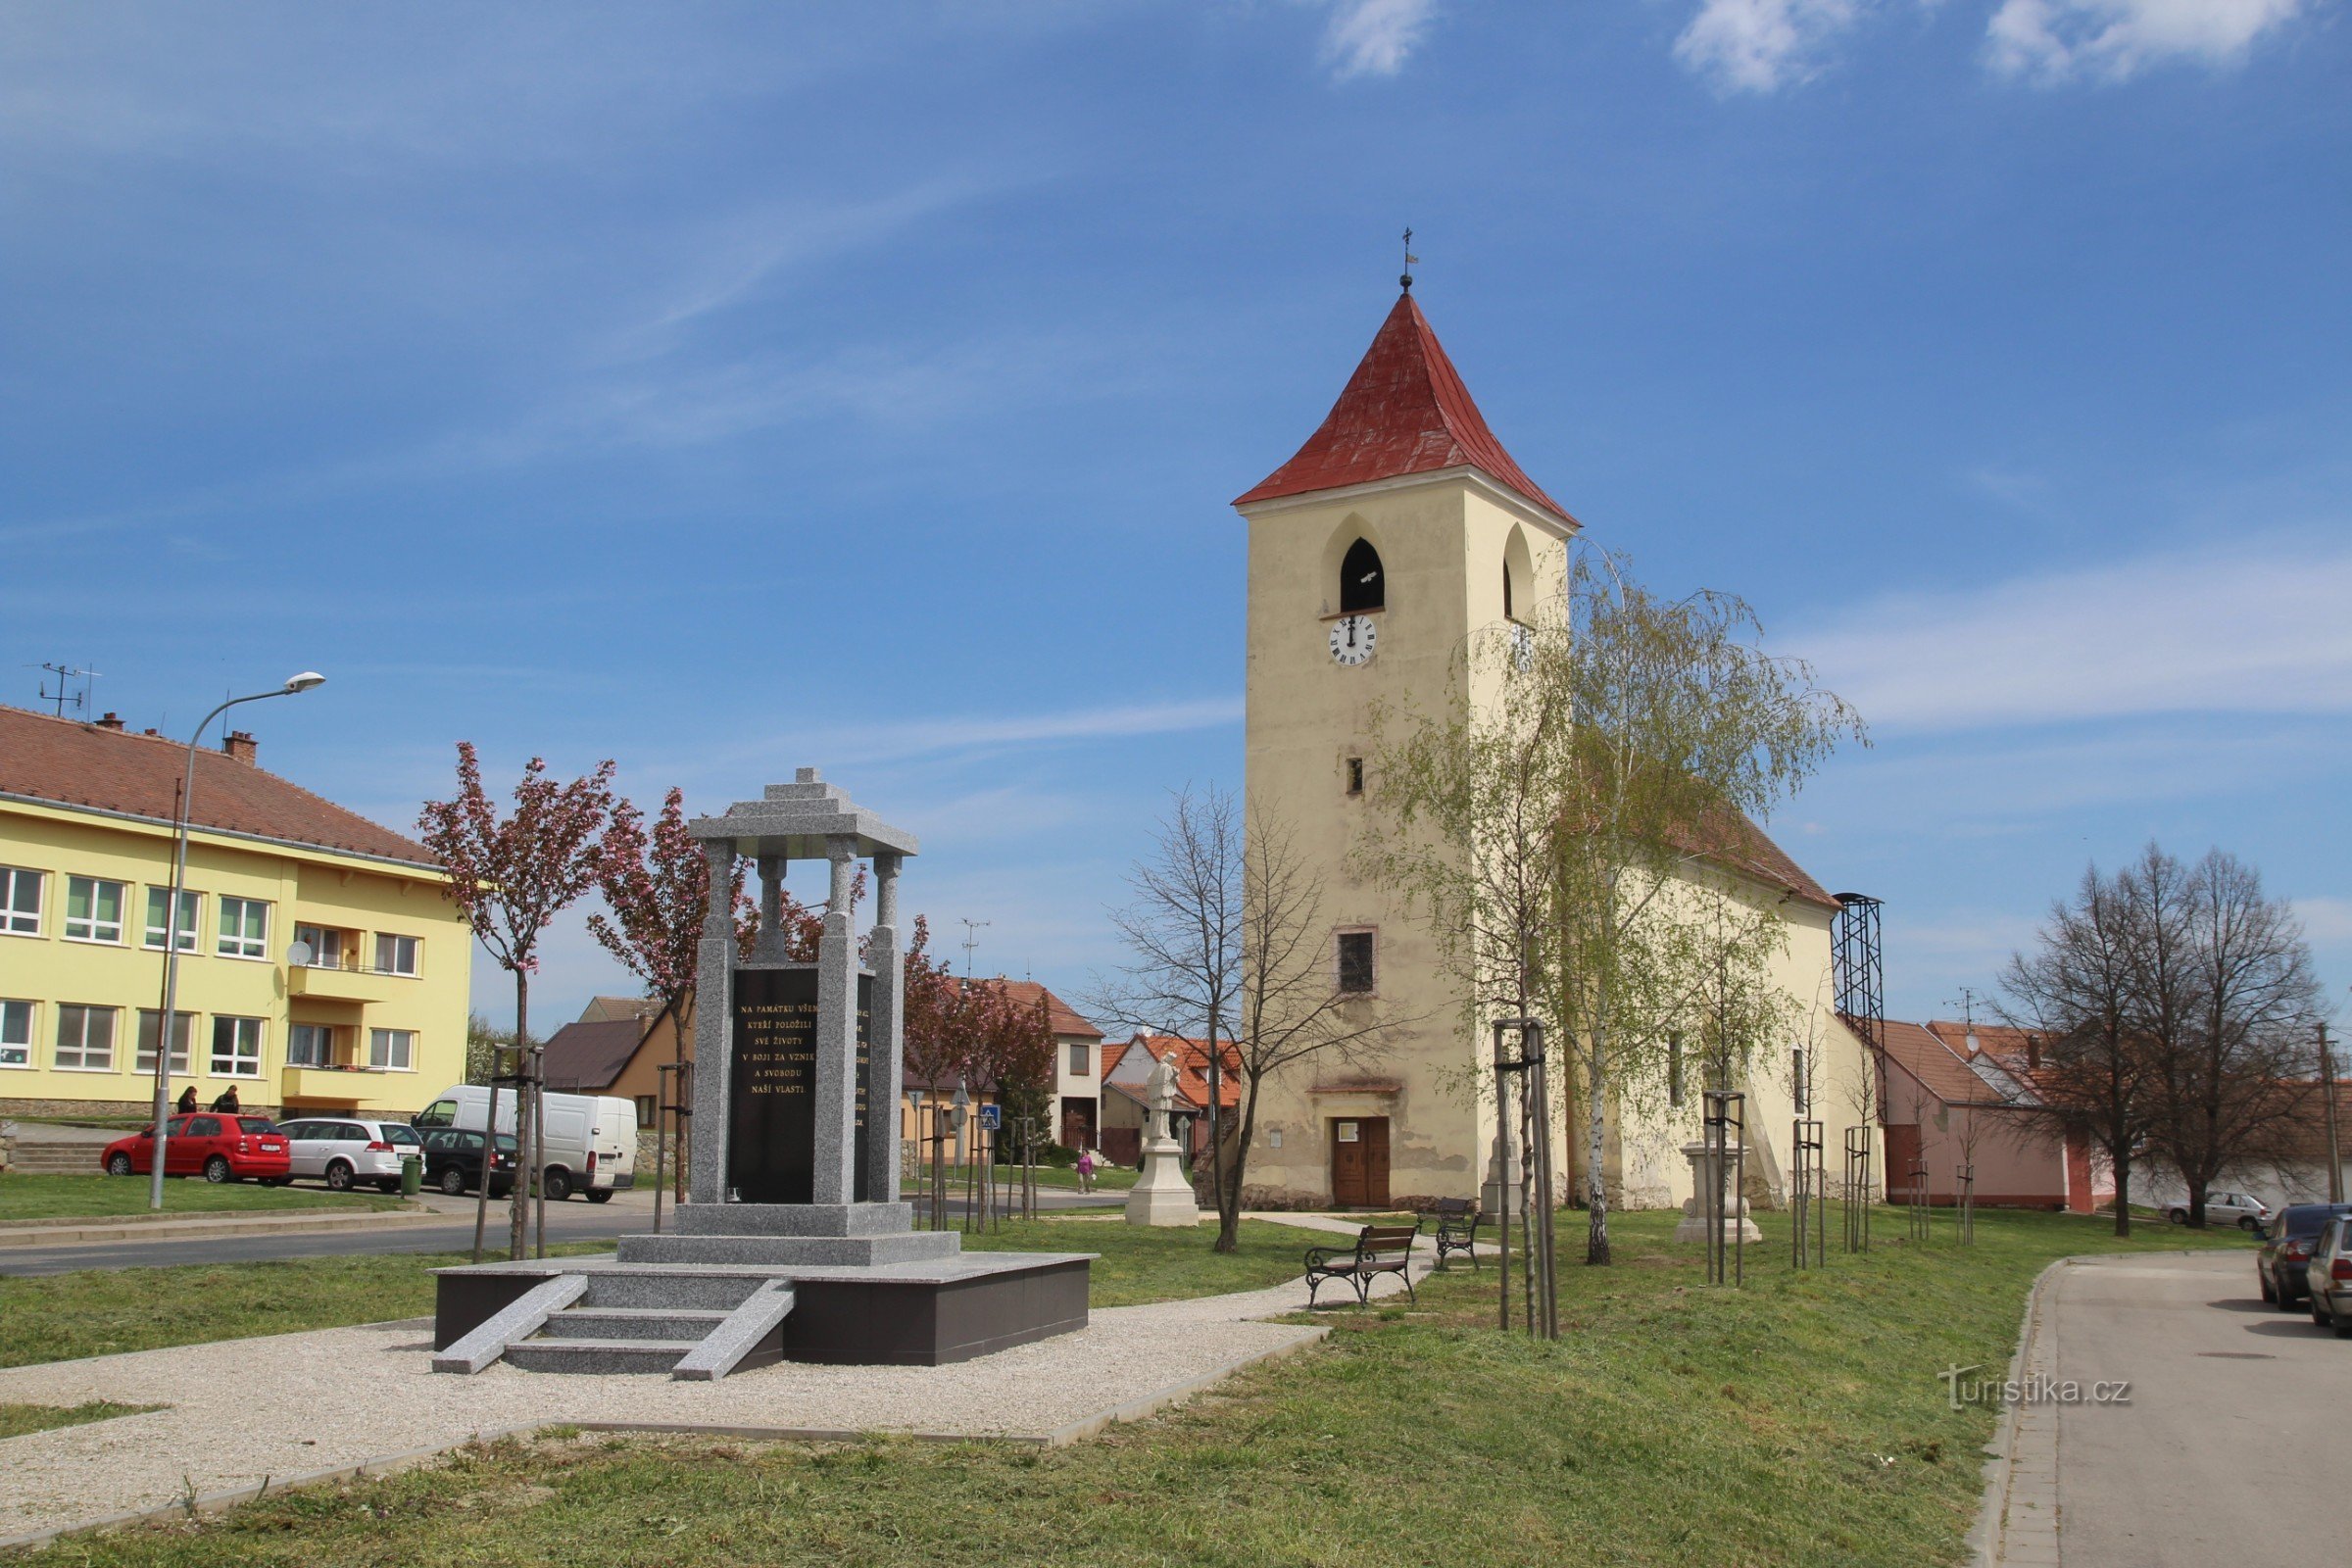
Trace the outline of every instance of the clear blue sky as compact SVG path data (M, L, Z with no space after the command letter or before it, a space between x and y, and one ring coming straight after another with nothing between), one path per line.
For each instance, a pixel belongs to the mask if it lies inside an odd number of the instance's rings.
M1843 756L1771 826L1822 882L1885 897L1892 1009L1920 1016L1980 986L2089 859L2227 845L2300 904L2335 995L2352 979L2352 15L2339 0L1597 0L1576 6L1377 0L920 6L116 5L17 3L0 24L0 700L29 704L43 659L96 666L98 706L179 731L218 697L316 665L324 690L248 711L267 765L404 829L471 737L506 778L533 752L573 772L611 755L641 799L676 782L708 809L812 762L926 840L908 889L937 924L986 919L976 961L1073 993L1119 956L1102 918L1170 786L1240 779L1244 534L1227 505L1311 431L1390 304L1406 223L1424 260L1420 297L1497 432L1534 477L1660 586L1737 589L1874 722L1877 747ZM552 941L537 1019L624 985L573 919ZM512 995L485 962L476 995L496 1014Z

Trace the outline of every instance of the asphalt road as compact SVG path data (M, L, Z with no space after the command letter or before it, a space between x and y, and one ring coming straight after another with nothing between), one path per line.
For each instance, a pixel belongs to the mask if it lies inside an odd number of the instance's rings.
M2218 1253L2106 1259L2067 1269L2053 1281L2056 1378L2082 1385L2130 1379L2130 1404L2067 1404L2058 1411L2059 1547L2062 1562L2158 1568L2255 1568L2343 1560L2348 1416L2352 1418L2352 1345L2314 1325L2304 1304L2285 1314L2260 1301L2250 1248Z
M372 1225L357 1220L352 1228L269 1235L233 1235L0 1249L0 1275L46 1275L76 1270L269 1261L311 1256L463 1251L472 1247L473 1221L470 1203L428 1194L425 1202L450 1217L444 1222ZM599 1205L576 1200L548 1205L548 1240L553 1243L608 1241L652 1230L651 1192L631 1192ZM1068 1192L1040 1193L1041 1206L1053 1209L1115 1206L1125 1194L1083 1196ZM489 1241L497 1247L505 1234L506 1204L493 1202L489 1219ZM961 1214L962 1204L951 1202L951 1212Z

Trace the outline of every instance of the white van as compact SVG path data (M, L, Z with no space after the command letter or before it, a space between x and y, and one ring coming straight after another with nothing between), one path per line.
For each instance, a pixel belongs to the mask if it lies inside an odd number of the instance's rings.
M550 1093L544 1096L543 1190L549 1199L560 1200L580 1190L593 1202L609 1201L613 1192L633 1188L636 1146L636 1110L633 1102L620 1098ZM491 1090L485 1086L460 1085L446 1090L414 1119L419 1131L449 1127L485 1132ZM515 1094L503 1086L498 1094L498 1132L516 1132Z

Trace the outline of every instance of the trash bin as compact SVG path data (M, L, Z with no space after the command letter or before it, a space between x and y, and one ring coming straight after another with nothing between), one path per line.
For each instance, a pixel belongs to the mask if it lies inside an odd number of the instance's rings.
M401 1195L407 1198L415 1198L420 1193L422 1174L422 1161L420 1156L415 1154L403 1155L401 1163Z

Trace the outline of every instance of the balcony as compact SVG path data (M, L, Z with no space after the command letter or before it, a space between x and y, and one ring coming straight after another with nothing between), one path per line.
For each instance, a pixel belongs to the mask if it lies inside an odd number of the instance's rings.
M288 995L323 1003L337 1003L363 1005L391 1000L404 978L349 962L339 965L318 962L289 969Z
M374 1068L287 1065L280 1070L280 1102L287 1104L326 1102L356 1103L376 1098L385 1092L386 1073Z

